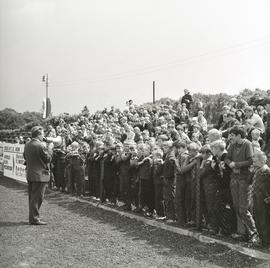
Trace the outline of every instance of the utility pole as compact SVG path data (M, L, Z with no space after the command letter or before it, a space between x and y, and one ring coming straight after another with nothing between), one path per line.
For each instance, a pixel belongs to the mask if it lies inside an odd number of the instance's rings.
M48 83L48 74L44 75L43 74L42 81L46 83L46 91L45 95L46 94L45 96L46 100L49 96L47 95L49 94L48 89L49 84Z
M45 82L46 88L44 106L44 112L43 117L46 118L50 115L51 111L51 103L49 97L49 87L48 74L44 75L43 74L42 81Z
M155 81L153 81L153 104L155 104Z
M49 97L49 93L48 88L49 84L48 79L48 74L46 74L46 101Z

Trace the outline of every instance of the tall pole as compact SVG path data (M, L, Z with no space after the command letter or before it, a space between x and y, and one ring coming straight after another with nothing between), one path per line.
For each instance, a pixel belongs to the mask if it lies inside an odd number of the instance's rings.
M46 74L46 102L48 98L49 97L48 86L48 74Z
M153 104L155 104L155 81L153 81Z

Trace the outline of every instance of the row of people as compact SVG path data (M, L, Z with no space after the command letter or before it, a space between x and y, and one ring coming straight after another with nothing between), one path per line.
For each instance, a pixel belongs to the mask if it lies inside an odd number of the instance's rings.
M144 212L146 216L172 221L177 221L179 225L202 228L207 228L211 233L244 238L244 235L251 243L258 243L260 239L265 247L270 245L270 213L269 209L270 189L270 173L269 168L266 164L267 159L264 153L258 148L254 147L250 141L245 138L246 131L243 127L235 126L229 132L230 139L227 145L222 138L219 131L215 129L209 131L207 138L207 144L201 147L197 142L187 142L181 139L171 140L154 139L141 143L130 142L104 143L97 141L87 155L79 151L79 147L77 142L72 143L69 153L63 157L63 167L57 169L62 171L62 189L82 195L84 190L85 165L88 176L88 187L89 195L104 202L111 202L115 204L121 200L124 204L123 209ZM60 181L56 172L55 174L56 180Z

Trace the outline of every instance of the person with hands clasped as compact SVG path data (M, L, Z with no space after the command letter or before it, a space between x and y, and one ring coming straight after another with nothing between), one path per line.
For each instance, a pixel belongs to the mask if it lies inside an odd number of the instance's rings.
M153 178L154 188L155 202L156 218L160 220L164 220L165 218L165 209L163 191L164 182L163 171L163 166L164 162L162 158L163 158L163 152L162 150L158 148L153 153Z
M139 193L140 203L140 207L145 210L145 215L148 216L152 216L154 211L154 190L152 174L152 169L153 161L150 154L150 146L147 144L141 144L138 149L139 151L138 171L138 175L140 187Z
M240 126L234 126L230 131L231 139L231 143L228 149L228 153L225 159L225 163L232 169L230 185L234 207L236 213L246 229L246 233L248 237L249 242L257 244L259 240L254 220L250 211L250 191L251 187L250 174L249 168L252 164L253 150L251 142L245 139L246 134L244 128ZM238 232L241 230L237 230Z
M257 229L263 246L269 248L270 248L270 168L266 165L267 158L264 152L260 151L255 151L253 159L253 163L252 174L253 178L252 191L252 196L254 212L254 216Z

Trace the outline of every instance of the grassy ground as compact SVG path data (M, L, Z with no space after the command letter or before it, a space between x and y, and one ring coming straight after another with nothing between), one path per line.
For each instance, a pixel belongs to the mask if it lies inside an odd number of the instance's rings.
M216 244L205 244L191 238L174 234L157 228L151 227L111 212L105 211L97 207L71 200L67 195L54 192L46 193L46 200L41 207L41 215L49 224L45 226L30 226L27 222L28 214L26 186L9 179L0 178L0 267L6 268L11 267L113 267L235 267L270 267L270 263L266 263L243 255Z

